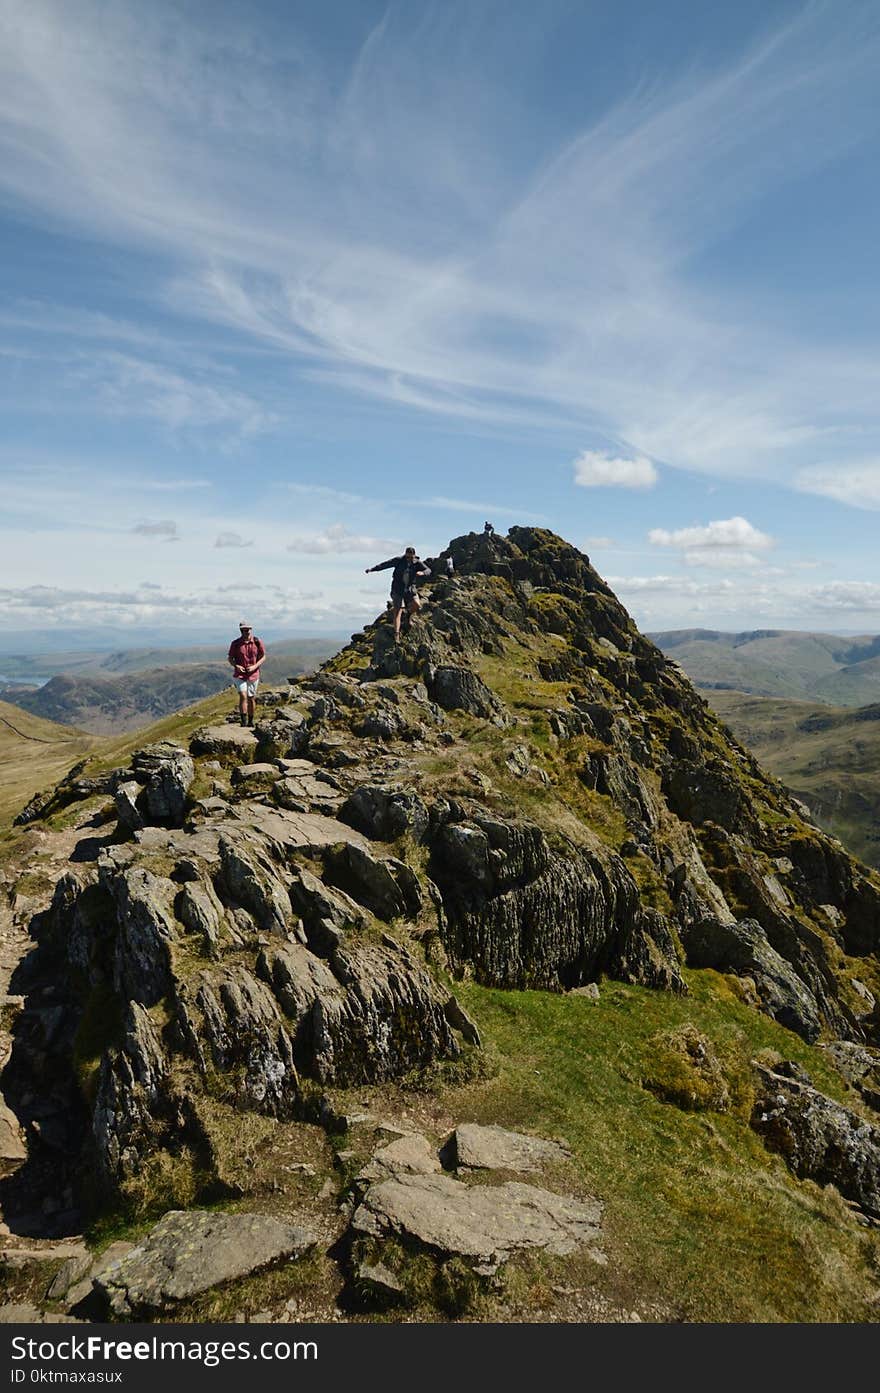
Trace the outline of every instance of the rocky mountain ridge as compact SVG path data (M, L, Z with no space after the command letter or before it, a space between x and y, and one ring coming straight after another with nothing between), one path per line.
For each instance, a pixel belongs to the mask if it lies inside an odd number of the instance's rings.
M693 969L721 974L737 997L807 1042L828 1041L845 1064L854 1106L836 1104L803 1080L763 1065L752 1125L801 1177L832 1180L830 1153L846 1155L836 1182L867 1218L880 1214L880 1132L864 1120L877 1088L880 883L815 826L723 728L685 678L639 631L585 557L545 530L513 527L507 537L459 537L439 559L426 610L397 645L384 615L313 676L263 702L254 732L230 722L198 730L187 749L168 741L136 751L127 769L79 773L27 813L29 823L92 799L97 836L83 838L29 927L34 946L12 981L23 1000L2 1085L31 1150L3 1187L6 1212L24 1233L35 1195L64 1192L70 1202L51 1211L56 1234L72 1232L83 1208L152 1212L247 1195L241 1124L274 1147L306 1124L331 1135L360 1125L338 1110L335 1091L374 1087L426 1070L451 1068L480 1077L481 1029L458 998L456 981L516 992L594 991L605 978L683 997ZM500 1208L487 1201L480 1232L438 1239L437 1212L455 1211L462 1179L440 1174L428 1142L390 1162L375 1157L351 1179L345 1249L349 1280L365 1300L413 1300L410 1258L429 1259L431 1291L446 1290L448 1311L471 1284L491 1281L540 1212L557 1234L574 1224L563 1251L594 1250L602 1207L589 1197L527 1194L518 1180ZM688 1096L724 1099L711 1049L697 1032L674 1045Z

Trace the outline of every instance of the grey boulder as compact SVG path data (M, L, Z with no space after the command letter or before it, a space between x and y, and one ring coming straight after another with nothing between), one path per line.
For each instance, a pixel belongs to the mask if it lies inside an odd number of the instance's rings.
M523 1172L540 1171L546 1164L565 1160L570 1154L565 1148L554 1142L520 1133L508 1131L496 1125L460 1124L450 1138L449 1149L455 1166L459 1169L496 1169Z
M445 1257L460 1256L484 1276L492 1273L518 1251L534 1249L565 1257L583 1247L594 1251L599 1239L603 1205L597 1200L579 1201L519 1182L508 1182L499 1186L468 1186L446 1175L402 1175L371 1186L352 1218L352 1231L358 1236L380 1240L391 1235Z
M114 1314L124 1318L173 1310L177 1305L223 1283L235 1280L280 1262L299 1259L315 1246L317 1238L300 1226L261 1214L230 1214L201 1211L168 1211L143 1242L98 1277L95 1284L104 1293Z
M833 1184L846 1197L876 1218L880 1218L880 1129L865 1121L861 1116L824 1095L808 1084L756 1064L760 1085L751 1117L751 1125L769 1149L780 1154L794 1174L822 1185Z

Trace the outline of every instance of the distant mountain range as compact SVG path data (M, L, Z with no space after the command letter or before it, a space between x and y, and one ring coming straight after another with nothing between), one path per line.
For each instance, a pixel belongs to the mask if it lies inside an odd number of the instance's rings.
M677 662L697 686L713 690L733 690L759 695L812 700L843 707L856 707L880 701L880 636L844 636L813 632L769 629L733 633L701 629L683 629L649 635L668 657Z
M112 653L68 653L40 656L16 663L15 677L26 678L30 670L35 678L51 677L40 686L18 683L0 687L0 699L44 719L103 736L135 730L220 691L231 682L231 670L216 646L199 648L122 650ZM263 673L266 681L282 685L286 677L308 672L334 653L339 645L331 639L288 639L272 646Z
M880 703L853 709L828 707L815 703L705 690L706 699L737 738L753 752L763 766L808 805L819 824L844 842L848 849L867 863L880 869Z

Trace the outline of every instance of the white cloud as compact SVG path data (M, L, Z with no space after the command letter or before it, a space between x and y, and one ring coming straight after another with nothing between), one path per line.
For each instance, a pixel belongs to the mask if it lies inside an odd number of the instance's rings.
M75 626L116 627L131 629L134 637L140 626L216 630L219 624L237 625L239 613L233 602L232 594L248 590L248 607L259 616L259 624L294 627L298 624L334 626L374 613L376 605L360 600L329 600L320 591L280 586L255 584L197 590L175 590L144 584L130 590L79 589L51 586L0 588L0 629L34 625L43 628L58 628L60 643L65 629Z
M214 543L214 548L248 548L253 546L253 541L244 539L238 533L229 531L230 532L222 532L216 539Z
M663 593L687 597L731 595L738 592L739 587L731 580L720 580L712 582L698 582L689 577L661 574L652 576L618 577L607 577L607 582L614 590L624 594Z
M631 458L614 457L602 452L583 451L574 462L574 483L584 487L617 487L631 489L646 489L655 486L658 477L656 469L650 460L642 456Z
M173 520L162 520L160 521L145 521L135 524L130 531L136 534L148 537L158 538L167 542L180 540L177 525Z
M880 459L870 459L851 463L844 461L835 464L817 465L802 469L795 477L795 487L800 491L831 498L854 507L869 510L880 510Z
M859 612L863 613L880 611L880 584L860 581L836 581L825 585L814 587L806 592L807 601L816 608L825 611L848 612Z
M747 568L761 564L761 554L774 546L774 538L756 528L743 516L734 517L671 531L663 528L650 529L647 540L654 546L679 549L683 560L688 566L703 566Z
M352 533L344 524L335 524L328 527L322 532L294 537L287 547L288 551L304 554L323 555L338 552L367 552L392 548L396 544L385 539Z
M591 536L584 539L584 547L588 549L609 549L615 547L616 543L614 538L606 536Z

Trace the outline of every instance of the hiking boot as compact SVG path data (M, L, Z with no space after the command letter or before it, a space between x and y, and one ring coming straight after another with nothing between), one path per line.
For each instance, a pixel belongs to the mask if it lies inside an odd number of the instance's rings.
M242 715L240 718L240 724L242 727L246 727L247 723L246 717Z

